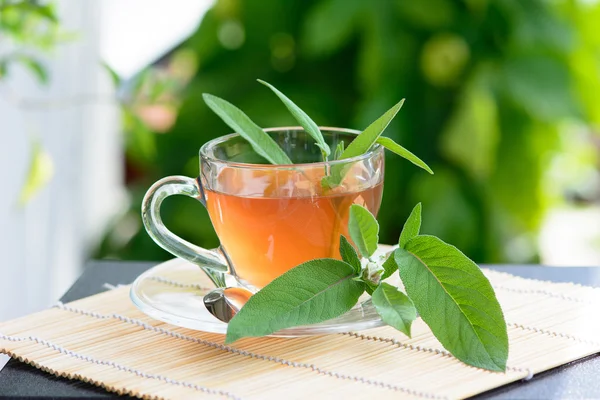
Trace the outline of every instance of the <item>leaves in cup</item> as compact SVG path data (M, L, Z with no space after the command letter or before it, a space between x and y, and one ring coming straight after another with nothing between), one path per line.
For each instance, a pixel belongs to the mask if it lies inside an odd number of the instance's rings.
M250 143L254 150L272 164L281 164L285 165L292 164L292 162L287 155L275 141L263 130L250 119L243 111L226 101L210 94L204 93L203 97L206 104L232 129Z
M372 123L351 142L336 159L341 160L359 156L368 152L401 108L404 102L404 98L402 100L385 113L374 122ZM321 184L324 188L333 188L341 184L349 168L347 164L341 163L337 163L332 166L329 176L323 178Z
M434 174L430 167L424 162L419 158L411 152L391 139L387 137L381 136L375 142L379 144L396 154L404 158L412 163L417 166L423 169L431 174Z
M420 202L413 209L410 214L405 223L401 232L399 240L399 244L400 248L404 248L408 242L419 234L421 223L421 211L422 207Z
M350 208L350 213L348 225L348 229L351 237L363 257L370 257L377 250L379 237L378 238L379 226L374 216L365 208L354 203Z
M346 238L346 237L340 234L340 247L339 249L342 260L352 266L357 274L360 273L362 268L360 260L354 248Z
M326 158L330 155L331 151L324 138L320 130L315 122L301 109L291 100L280 91L269 83L259 79L257 81L269 88L277 95L297 121L304 129L316 141L316 145L320 148Z
M404 102L404 98L385 113L375 121L372 123L349 144L341 155L340 159L345 159L355 157L363 154L370 150L380 136L401 108Z
M395 251L395 258L401 278L407 293L421 316L444 347L460 360L470 365L495 371L505 371L508 354L508 339L506 325L502 311L491 285L477 265L456 248L433 236L416 236L405 245L405 249L400 248Z
M372 294L372 302L377 312L385 323L402 332L410 337L411 335L410 331L412 322L416 319L417 315L415 307L409 298L397 288L383 281Z
M376 143L397 154L430 173L434 174L429 166L415 155L394 141L390 138L381 136L384 131L395 116L402 107L404 99L402 100L385 113L363 131L342 151L341 155L335 157L336 160L346 159L362 155L369 151L375 143ZM342 164L337 164L332 166L330 176L322 179L322 186L332 188L338 186L342 181L348 169Z
M230 343L244 337L265 336L286 328L302 325L318 323L341 315L350 310L357 302L359 297L364 291L364 283L354 280L356 273L355 268L343 261L331 259L316 259L304 263L288 271L274 280L253 296L249 300L228 324L226 339L226 343Z
M203 94L204 99L208 106L228 125L250 143L253 149L261 156L272 164L293 164L288 156L277 144L274 140L238 108L226 101L210 94ZM415 155L389 138L380 136L403 105L403 99L371 124L346 147L342 141L337 145L334 154L334 160L347 159L367 153L375 143L377 143L429 172L434 173L427 165ZM331 154L331 150L317 125L307 114L285 95L272 85L259 79L258 82L266 86L276 94L307 133L312 136L323 155L323 160L326 161ZM327 175L322 178L321 186L326 189L331 189L340 185L349 168L349 164L337 163L332 165Z

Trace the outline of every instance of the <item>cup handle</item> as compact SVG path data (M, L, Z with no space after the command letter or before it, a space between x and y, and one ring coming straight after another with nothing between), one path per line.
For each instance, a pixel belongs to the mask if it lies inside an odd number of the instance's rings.
M162 221L160 214L160 208L164 199L173 195L185 195L197 199L205 206L204 192L198 179L194 179L183 176L171 176L162 179L153 184L145 194L142 204L142 219L149 236L162 248L176 256L198 265L208 276L217 287L225 287L225 276L230 270L223 256L216 251L208 250L195 245L179 237L166 228Z

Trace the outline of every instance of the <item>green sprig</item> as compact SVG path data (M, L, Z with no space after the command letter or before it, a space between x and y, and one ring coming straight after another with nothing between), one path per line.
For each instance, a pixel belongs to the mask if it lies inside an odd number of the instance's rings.
M421 207L418 203L405 223L399 240L400 246L379 266L373 256L375 251L372 246L376 241L378 228L376 220L365 208L355 205L350 208L350 231L352 239L367 260L363 268L356 251L344 236L340 236L340 253L343 261L332 259L317 259L301 264L278 277L251 298L229 323L225 342L229 343L244 337L269 335L279 330L296 326L317 323L340 316L356 305L360 296L366 291L372 295L373 306L385 323L409 336L412 322L416 319L418 313L444 347L457 358L469 365L494 371L505 371L508 354L508 339L506 325L502 311L491 285L476 264L456 248L435 237L420 234ZM382 280L393 274L397 270L407 293Z
M341 236L339 250L342 260L327 258L310 260L282 274L253 296L228 324L226 342L230 343L242 338L270 335L280 330L296 326L317 323L340 316L354 307L364 292L371 294L373 305L384 322L409 336L411 325L418 313L444 347L461 361L474 366L495 371L505 371L508 354L508 339L506 325L502 311L491 285L476 264L456 248L435 237L420 234L421 218L421 205L417 204L406 221L399 238L399 247L386 258L377 258L379 226L374 216L365 208L355 204L350 207L348 230L351 239L358 252L346 237ZM205 102L228 125L249 142L258 155L273 164L292 164L291 160L272 138L239 109L226 101L208 94L203 94ZM428 172L433 173L429 166L409 151L389 138L380 136L404 104L401 100L358 135L346 147L342 141L335 149L334 156L336 160L349 159L366 153L376 145L382 146L406 159ZM322 152L324 161L330 156L331 151L316 123L290 99L269 83L258 80L276 94ZM325 188L332 188L340 184L348 170L348 163L335 163L320 184ZM385 281L397 271L407 293Z
M238 108L224 100L209 94L203 94L206 104L230 127L250 143L255 152L272 164L293 164L287 155L268 134L259 127L244 113ZM381 136L384 131L402 107L405 99L402 99L352 140L347 146L341 141L334 151L334 160L340 160L347 159L365 154L377 144L406 159L421 168L432 174L434 173L429 166L414 154L389 138ZM282 92L267 82L259 79L258 82L264 85L276 94L304 130L315 140L315 145L322 151L323 161L327 161L331 154L331 150L318 126L307 114ZM349 164L343 163L333 164L327 176L323 177L321 184L323 188L333 188L341 184L348 170Z

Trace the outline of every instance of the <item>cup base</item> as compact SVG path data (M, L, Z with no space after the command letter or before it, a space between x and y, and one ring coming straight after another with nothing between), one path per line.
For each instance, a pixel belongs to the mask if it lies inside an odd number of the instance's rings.
M181 259L174 259L158 265L139 276L131 286L130 296L135 306L150 317L174 325L194 330L213 333L226 334L227 325L213 316L204 306L203 299L206 294L215 288L211 281L198 266ZM374 308L368 295L364 296L356 307L340 317L318 324L287 329L278 332L271 336L291 337L317 335L355 331L373 328L385 325ZM236 279L232 276L227 276L227 284L237 285Z

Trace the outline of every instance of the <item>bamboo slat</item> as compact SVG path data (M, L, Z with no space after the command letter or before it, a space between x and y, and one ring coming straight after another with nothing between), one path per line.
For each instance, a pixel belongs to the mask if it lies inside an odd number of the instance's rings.
M509 332L510 354L506 373L494 373L467 366L448 354L420 319L414 323L412 340L388 327L359 332L314 337L245 339L225 347L222 335L193 331L153 320L136 309L128 298L129 287L123 287L0 324L0 351L55 375L90 382L116 393L125 393L143 398L228 398L235 399L358 398L426 398L430 399L463 398L518 380L530 378L534 374L600 351L600 319L594 311L600 304L600 289L571 284L536 281L484 269L494 287L504 310Z

